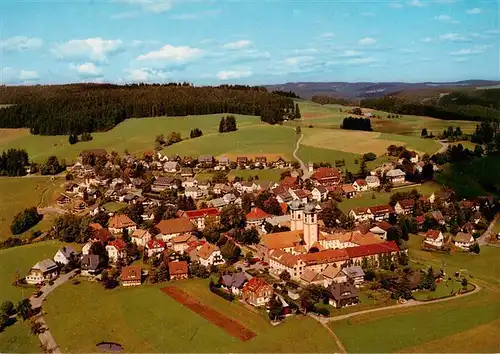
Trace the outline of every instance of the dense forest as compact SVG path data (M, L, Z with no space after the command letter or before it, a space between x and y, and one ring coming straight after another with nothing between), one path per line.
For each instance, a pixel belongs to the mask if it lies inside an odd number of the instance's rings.
M314 95L311 100L316 103L323 104L337 104L341 105L348 106L352 104L352 102L346 99L320 95Z
M372 131L371 124L371 120L368 118L366 118L346 117L345 119L344 117L341 127L342 129L355 130Z
M22 176L26 175L25 166L29 166L29 159L28 155L26 151L21 149L10 149L7 151L3 151L0 157L0 176Z
M385 111L392 113L425 116L448 120L469 120L478 121L489 120L500 121L500 90L492 89L490 90L480 90L472 92L456 92L445 95L439 99L429 101L424 104L409 102L403 99L391 96L375 99L367 99L361 101L361 107L370 108Z
M134 117L179 116L224 113L244 114L261 116L262 120L272 124L282 121L285 115L295 115L295 105L291 98L266 92L266 88L242 86L195 87L185 83L183 84L172 84L154 85L138 84L121 86L108 84L81 84L50 86L20 86L12 87L0 86L0 104L13 104L0 110L0 128L29 128L32 134L48 135L71 134L107 130L126 119Z

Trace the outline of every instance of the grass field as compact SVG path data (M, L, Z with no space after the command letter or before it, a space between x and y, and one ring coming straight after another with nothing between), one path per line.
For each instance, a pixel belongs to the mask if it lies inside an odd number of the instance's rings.
M287 170L277 169L268 169L266 170L231 170L228 175L228 179L234 179L234 177L238 177L242 178L246 180L251 176L253 177L258 176L259 180L268 181L279 182L281 174Z
M33 206L37 206L41 203L45 205L49 204L53 195L60 187L61 182L57 180L53 181L50 177L22 177L20 178L0 177L0 241L12 236L10 229L11 222L14 216L25 209ZM40 223L33 228L33 230L46 230L50 223L50 217L46 217ZM27 233L32 231L30 229Z
M278 154L287 159L292 159L292 153L295 147L296 135L293 129L279 125L273 126L262 124L250 127L240 128L235 132L207 135L199 138L186 140L163 149L162 153L167 155L176 154L184 156L214 155L215 156L226 154Z
M500 312L500 267L496 266L500 253L500 248L484 246L479 256L473 256L463 253L443 254L420 251L421 236L412 235L409 242L411 263L419 265L431 265L439 270L446 263L446 273L452 276L455 271L466 269L465 275L472 275L469 280L483 288L479 293L445 302L418 307L385 311L358 316L330 324L331 327L338 336L349 352L496 352L500 344L498 336L492 337L498 325L498 316ZM363 340L359 340L359 333L363 333Z
M103 207L109 212L117 212L126 208L128 205L127 203L117 202L109 202L103 205Z
M97 343L103 341L112 341L122 344L126 352L331 352L339 350L325 329L311 318L289 318L277 327L272 327L259 313L255 313L238 303L229 303L209 292L206 281L188 280L173 283L197 298L257 332L257 336L248 342L240 342L219 328L162 293L158 287L147 285L130 289L121 288L106 292L99 284L83 282L78 285L66 284L55 290L47 300L44 308L47 313L45 317L63 352L93 352ZM72 297L71 303L64 300ZM306 331L308 336L302 336Z
M436 183L432 182L427 182L423 184L418 186L412 186L401 188L396 189L391 192L366 192L358 194L355 198L349 199L345 199L339 204L339 208L343 211L347 213L351 209L355 207L365 207L372 206L380 204L385 204L389 203L391 195L396 192L406 192L415 189L424 195L429 196L434 192L440 190L441 186ZM373 195L375 195L375 199L373 199Z
M33 353L40 352L39 341L37 336L31 334L29 325L29 321L26 322L18 321L16 323L8 327L0 332L0 352L5 353Z
M100 132L92 133L93 140L88 142L80 142L71 146L68 141L68 136L46 136L30 135L28 129L0 129L0 151L9 148L25 148L32 160L41 163L45 162L48 156L55 155L68 161L74 160L81 151L86 149L103 148L110 151L114 150L122 154L126 148L131 154L136 154L153 149L155 137L160 134L168 135L172 131L180 132L183 138L189 137L190 129L197 128L202 130L205 135L212 134L218 131L220 119L224 114L178 117L168 117L128 119L107 132ZM253 116L235 115L238 128L253 125L261 125L260 118Z
M447 280L442 282L438 284L435 291L422 291L414 292L413 295L416 300L426 301L427 300L432 300L447 297L453 292L456 293L459 291L463 290L463 288L460 281L453 277L451 280ZM467 290L473 290L473 286L469 284L467 287Z

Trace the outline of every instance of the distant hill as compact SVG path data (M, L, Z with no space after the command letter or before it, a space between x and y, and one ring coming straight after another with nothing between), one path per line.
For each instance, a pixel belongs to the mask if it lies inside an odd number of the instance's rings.
M401 95L406 99L410 99L414 98L419 100L445 93L460 90L474 90L479 87L488 87L500 84L500 81L476 80L466 80L468 81L450 82L429 82L415 83L393 82L358 82L354 83L344 82L305 82L289 83L274 85L267 85L266 88L271 91L278 90L287 92L291 91L303 98L309 99L313 96L327 96L339 98L355 100L365 98L375 98L390 95Z

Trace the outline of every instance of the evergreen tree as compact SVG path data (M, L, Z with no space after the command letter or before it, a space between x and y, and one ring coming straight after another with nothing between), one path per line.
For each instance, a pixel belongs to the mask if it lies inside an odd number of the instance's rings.
M69 143L70 144L72 145L77 143L78 142L78 138L76 134L70 134L68 139Z
M426 137L428 136L428 132L426 128L423 128L421 132L421 137Z
M298 102L295 106L295 117L296 119L300 119L301 118L301 114Z

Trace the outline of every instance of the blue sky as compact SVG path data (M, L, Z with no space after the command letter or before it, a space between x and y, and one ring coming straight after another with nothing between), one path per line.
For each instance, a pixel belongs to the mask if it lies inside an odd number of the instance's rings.
M220 1L117 0L49 1L31 2L17 0L10 2L0 2L0 83L17 84L83 82L111 82L115 83L187 81L198 85L226 83L267 84L303 81L448 81L470 79L500 79L500 1L446 0L329 1Z

